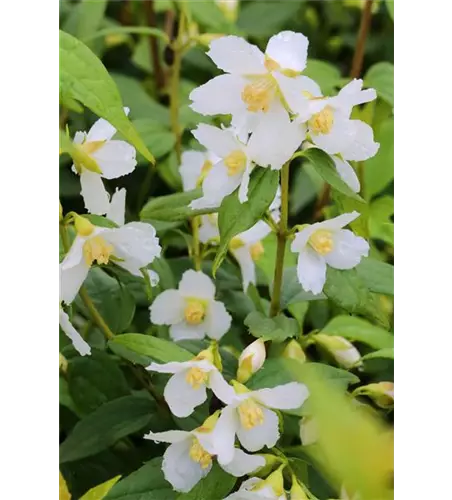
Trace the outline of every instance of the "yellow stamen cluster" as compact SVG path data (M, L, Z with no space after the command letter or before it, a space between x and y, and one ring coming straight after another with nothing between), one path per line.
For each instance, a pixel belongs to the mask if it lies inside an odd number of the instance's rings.
M259 241L250 246L250 253L253 260L256 261L260 259L260 258L264 253L264 249L263 244Z
M229 249L232 250L236 250L239 248L243 247L245 244L239 237L233 237L230 242L229 245Z
M88 239L83 246L83 255L86 262L88 266L92 265L95 260L99 264L108 264L110 257L114 251L114 247L104 239L101 235L98 235Z
M227 172L229 176L233 176L245 171L247 159L245 153L241 150L235 150L230 153L224 158L224 162L227 168Z
M252 399L248 399L239 405L238 410L240 420L241 424L245 429L249 430L253 428L258 425L262 425L264 421L264 417L263 413L262 408L255 403Z
M201 468L204 469L208 468L212 462L212 458L210 454L206 452L197 439L195 437L189 451L189 455L192 460L200 464Z
M193 367L188 370L186 374L185 379L194 389L199 389L202 385L206 383L208 378L208 374L201 369L197 367Z
M313 115L308 122L311 133L316 134L325 134L329 133L333 126L334 122L334 114L333 110L330 106L326 106L322 111Z
M277 87L277 83L271 75L266 75L258 78L250 84L246 85L241 95L242 99L247 105L248 111L255 112L261 111L266 112L268 111L271 103L276 93Z
M325 255L329 253L333 250L333 240L331 231L325 230L320 229L312 234L309 239L309 243L314 249L318 254Z
M205 315L205 304L201 300L195 299L188 299L186 302L186 306L184 312L184 316L187 323L194 325L200 324L203 320Z

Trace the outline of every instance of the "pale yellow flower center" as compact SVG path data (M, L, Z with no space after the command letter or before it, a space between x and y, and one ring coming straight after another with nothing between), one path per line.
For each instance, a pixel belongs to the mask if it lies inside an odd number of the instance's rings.
M108 264L110 257L114 251L114 247L104 239L100 234L89 239L84 243L83 248L83 254L85 261L88 266L92 265L95 260L99 264Z
M274 60L268 56L266 54L265 59L265 63L264 61L265 66L268 71L275 71L280 69L280 65Z
M190 458L194 461L200 464L201 468L204 469L208 468L212 462L212 458L210 454L206 452L197 439L195 438L190 448L189 453Z
M250 253L253 260L256 261L264 254L264 248L261 242L259 241L250 246Z
M98 150L104 145L106 141L105 140L102 140L98 141L87 141L81 144L80 147L84 152L90 155Z
M239 405L238 410L240 420L241 424L245 429L249 430L253 428L258 425L262 425L264 421L264 415L261 407L256 404L252 399L248 399Z
M230 242L229 245L230 250L235 250L244 246L245 245L243 241L238 237L236 236L237 237L233 237Z
M322 111L313 115L308 122L311 133L316 134L328 134L331 130L333 126L334 122L334 114L333 110L330 106L326 106Z
M276 93L277 87L276 80L269 74L256 78L253 82L246 85L241 95L242 99L247 105L248 111L255 112L261 111L266 112L268 111L271 103Z
M331 231L320 229L312 234L309 239L309 243L314 249L318 254L325 255L329 253L333 250L333 240Z
M201 369L197 367L192 367L187 371L185 379L187 383L189 383L194 389L198 389L204 384L205 384L208 378L208 374Z
M247 159L245 153L241 150L235 150L230 153L224 158L224 162L227 168L227 172L229 176L233 176L245 171Z
M186 306L184 312L184 316L187 323L194 325L200 324L203 320L205 315L205 303L198 299L188 299L186 302Z

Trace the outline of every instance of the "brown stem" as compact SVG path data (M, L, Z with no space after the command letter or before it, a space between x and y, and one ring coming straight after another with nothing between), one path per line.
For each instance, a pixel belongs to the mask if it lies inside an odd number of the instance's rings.
M165 84L165 80L164 75L160 61L158 43L157 39L154 37L149 37L149 44L151 56L151 62L153 67L156 84L158 91L162 90ZM149 27L157 27L156 16L154 6L154 0L146 0L144 3L144 8L147 19L147 23Z
M368 34L371 22L372 12L372 8L373 0L366 0L364 7L362 11L361 19L352 65L350 76L352 78L357 78L360 76L364 57L364 52L366 39Z

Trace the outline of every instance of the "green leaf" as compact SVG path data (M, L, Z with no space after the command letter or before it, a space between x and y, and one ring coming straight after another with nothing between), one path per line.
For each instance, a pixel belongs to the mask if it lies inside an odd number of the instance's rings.
M326 296L322 293L315 295L310 292L306 292L299 283L296 266L288 267L283 271L283 278L281 290L281 295L280 308L285 309L290 305L298 302L327 299Z
M177 500L204 500L225 498L233 488L237 480L236 477L232 476L223 470L218 464L214 464L211 470L206 477L201 480L189 493L180 494L177 498Z
M234 236L252 227L257 221L261 219L275 197L279 181L279 172L266 168L256 168L251 177L248 192L248 201L244 203L240 203L238 196L238 188L235 192L224 198L219 210L218 220L220 233L220 244L213 265L213 271L214 275L224 259L230 242Z
M376 155L365 162L364 169L364 178L365 194L367 199L371 199L375 195L381 192L390 184L394 177L394 119L390 118L382 122L382 123L375 133L375 140L380 143L380 149Z
M289 318L281 314L273 318L269 318L260 312L254 311L249 314L245 319L244 324L248 327L251 334L255 337L260 338L265 341L270 340L277 342L282 342L287 339L299 335L299 327L297 322L294 318Z
M361 201L363 201L361 197L356 193L354 193L351 189L341 178L335 167L334 162L330 156L321 149L312 147L298 154L300 156L304 157L312 164L319 175L329 184L335 189L341 193L351 198Z
M125 396L105 404L78 422L68 437L60 446L60 463L70 462L96 454L114 444L121 439L148 426L156 412L155 401L146 398L137 396Z
M394 225L390 218L394 213L394 198L390 196L383 196L371 202L370 209L369 226L370 234L373 239L379 239L390 245L394 246Z
M177 345L177 344L171 341L143 334L129 333L120 335L109 341L109 345L114 344L119 344L124 346L136 353L144 355L161 362L165 363L173 361L177 361L181 362L190 360L194 357L190 352Z
M105 500L175 500L178 494L165 479L162 470L162 456L151 460L144 465L139 469L120 481L113 487L105 498Z
M229 31L229 24L224 15L214 0L204 0L201 2L190 2L190 12L196 22L215 32L225 32Z
M385 2L387 9L388 13L394 23L394 0L386 0Z
M152 118L150 119L141 118L132 121L133 124L143 140L145 144L153 153L156 158L160 158L172 151L176 141L175 135L170 131Z
M323 334L343 337L353 341L361 342L378 349L382 348L393 347L394 343L394 337L386 331L360 318L344 315L340 315L335 317L322 329L321 333Z
M355 268L358 275L370 291L387 295L394 295L394 267L387 263L370 258L363 258L358 266Z
M91 0L82 0L78 9L77 28L76 34L77 38L82 40L91 37L98 29L104 16L108 0L99 0L95 1Z
M303 71L303 75L313 79L313 80L317 82L321 89L323 94L326 95L333 93L340 84L341 82L341 74L339 69L334 65L325 61L313 59L307 59L307 68Z
M393 107L394 105L394 64L387 62L379 62L370 67L364 78L364 86L375 88L378 97L380 97Z
M93 224L96 226L100 227L113 228L118 228L119 226L114 222L106 218L106 217L94 214L82 214L82 218L83 217L87 219Z
M119 475L99 485L92 488L86 493L82 496L80 500L103 500L108 493L114 485L118 482L121 476Z
M150 161L154 163L154 158L141 139L132 124L127 117L123 109L123 104L117 87L103 64L88 47L74 37L60 30L60 87L95 113L109 122Z
M91 356L81 357L77 356L69 360L67 373L69 393L78 410L85 414L90 413L107 402L123 396L129 395L130 391L126 380L122 372L116 363L104 352L93 349Z
M193 210L188 206L190 202L202 196L202 190L199 188L194 190L162 196L150 199L144 206L140 213L140 219L145 221L149 220L176 221L185 220L194 216L207 213L211 213L217 210L216 208Z
M394 348L392 347L390 348L384 348L377 351L372 352L363 356L362 355L362 360L366 360L378 358L394 359Z
M313 166L309 162L305 161L302 167L294 169L294 177L291 181L289 203L289 207L290 215L295 215L317 198L321 192L324 185L324 179L318 174Z

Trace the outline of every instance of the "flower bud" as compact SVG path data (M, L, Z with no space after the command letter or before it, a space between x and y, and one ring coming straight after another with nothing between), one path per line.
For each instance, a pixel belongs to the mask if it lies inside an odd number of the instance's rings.
M291 340L286 346L282 354L282 357L291 359L295 359L303 363L306 361L306 356L300 344L295 340Z
M59 221L61 222L63 219L63 208L61 204L61 202L59 202Z
M394 405L394 382L380 382L370 384L360 387L353 392L353 396L365 395L371 398L375 403L378 407L385 409L392 408Z
M309 416L306 416L301 419L299 424L300 434L300 439L303 446L307 446L313 444L317 441L318 437L318 429L315 421L313 417Z
M244 383L257 371L261 368L266 358L265 342L260 339L258 339L245 348L239 358L239 364L236 377L239 382Z
M266 478L261 484L258 489L261 489L270 486L275 494L276 497L279 497L284 494L284 481L282 472L282 468L280 467Z
M217 410L214 414L210 415L203 423L201 426L196 429L197 432L202 433L208 433L212 432L215 427L217 422L220 415L220 410Z
M354 345L344 338L339 336L333 336L322 334L318 334L313 337L313 340L331 354L337 363L344 368L348 369L361 364L361 357L359 352Z
M68 366L68 362L66 358L60 353L59 354L59 370L60 368L61 372L66 373L67 371Z
M77 232L80 236L86 237L90 235L94 230L94 226L87 218L74 214L74 225Z
M290 492L290 499L293 500L308 500L308 496L303 488L297 480L295 476L293 476L292 479L292 486Z

